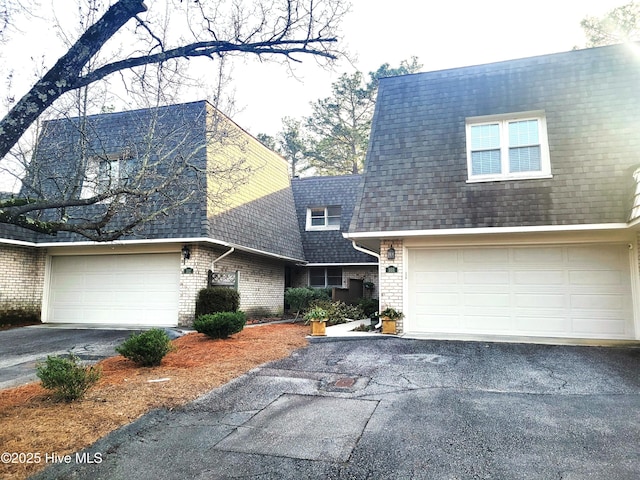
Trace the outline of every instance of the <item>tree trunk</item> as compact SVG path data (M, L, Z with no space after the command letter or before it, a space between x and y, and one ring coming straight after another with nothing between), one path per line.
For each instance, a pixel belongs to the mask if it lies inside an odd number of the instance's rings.
M16 104L0 123L0 159L4 158L39 116L63 94L79 87L78 80L83 68L111 37L130 20L147 9L143 0L119 0L93 25L87 30L69 50Z

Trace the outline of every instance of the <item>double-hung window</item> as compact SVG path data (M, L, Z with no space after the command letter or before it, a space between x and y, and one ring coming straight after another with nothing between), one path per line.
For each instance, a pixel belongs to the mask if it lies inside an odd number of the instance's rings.
M306 230L339 230L341 221L341 206L328 206L326 207L312 207L307 209L307 215Z
M540 112L528 112L520 114L468 118L466 124L467 148L468 182L535 178L547 178L551 176L549 152L544 114Z

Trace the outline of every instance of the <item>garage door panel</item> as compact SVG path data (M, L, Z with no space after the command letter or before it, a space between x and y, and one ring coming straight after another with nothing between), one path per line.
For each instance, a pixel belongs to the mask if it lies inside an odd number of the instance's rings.
M435 311L429 314L421 315L417 316L418 321L422 323L427 323L432 327L434 332L448 332L452 331L456 332L460 330L460 320L458 315L454 315L445 312L439 313Z
M180 263L179 253L165 254L101 255L52 257L47 312L47 321L57 323L93 323L159 325L165 326L177 324L178 314Z
M510 276L508 271L498 271L487 270L474 272L465 271L462 276L464 284L469 285L508 285L510 282Z
M509 258L509 250L492 248L488 249L482 248L467 248L462 251L462 262L466 264L473 264L475 263L485 265L488 263L493 264L498 264L507 263Z
M596 245L572 245L450 248L438 249L409 248L407 253L408 271L408 305L405 327L406 332L496 333L502 335L514 335L597 338L634 338L629 249L624 244L600 244Z
M574 318L572 321L573 326L573 330L586 336L597 336L613 333L623 336L627 331L625 320L615 319Z
M459 302L459 293L428 293L420 295L416 301L416 305L420 307L434 307L443 306L448 308L451 304L455 304Z
M415 275L415 280L418 285L428 285L457 284L459 281L459 276L458 272L420 272Z
M463 317L461 321L462 330L476 333L499 332L509 332L512 328L511 320L510 316L468 314Z
M556 316L559 312L557 311L552 314L544 312L531 312L530 316L522 315L517 318L515 328L523 334L534 335L541 331L549 332L559 336L561 333L571 330L571 319L561 316Z
M425 255L417 257L413 260L416 262L417 271L438 271L443 269L446 271L451 270L451 265L457 264L458 254L455 250L448 250L446 251L442 251L437 254L430 252L434 254L425 253Z
M565 308L567 304L567 297L563 294L532 293L516 293L514 297L515 299L515 307L520 307L524 308L529 307L533 307L541 309L548 308Z
M615 310L621 311L629 306L627 300L624 296L620 295L592 294L575 294L570 296L570 301L573 308L579 309L581 308L591 310L601 309L606 311Z
M518 285L534 285L538 286L543 285L562 285L566 280L566 275L564 271L560 270L516 270L513 275L514 283Z
M620 251L616 251L611 249L603 249L592 246L577 246L568 251L567 255L568 261L570 265L589 265L587 266L600 265L602 268L607 269L614 265L620 266L627 262L628 255L624 250Z
M528 248L513 248L513 261L519 264L529 264L533 266L544 264L556 264L564 262L563 261L564 250L560 247L538 247L534 249Z
M590 285L599 286L614 285L618 286L623 285L628 277L628 275L624 275L624 272L618 272L602 270L581 270L577 271L569 271L569 281L575 285Z
M466 307L475 307L479 306L488 308L495 307L508 307L510 304L510 294L496 293L489 295L485 293L477 293L471 294L467 293L462 296L463 305Z

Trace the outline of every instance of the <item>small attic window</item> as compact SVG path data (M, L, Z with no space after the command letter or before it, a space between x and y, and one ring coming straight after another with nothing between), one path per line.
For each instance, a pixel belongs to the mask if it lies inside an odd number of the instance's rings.
M134 174L137 160L128 149L120 153L93 156L88 159L81 194L81 198L88 198L106 191L126 185Z
M307 216L306 229L307 231L320 230L339 230L341 221L341 206L327 206L325 207L311 207L307 209Z

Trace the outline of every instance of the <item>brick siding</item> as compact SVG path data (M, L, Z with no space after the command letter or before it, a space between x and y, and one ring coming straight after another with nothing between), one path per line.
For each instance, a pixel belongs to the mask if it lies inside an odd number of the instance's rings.
M380 295L379 299L380 303L380 310L390 307L400 311L403 311L403 300L404 296L403 287L403 278L404 274L403 259L403 242L401 239L381 240L380 277ZM391 260L387 260L387 252L392 244L395 251L395 259ZM397 327L398 333L403 333L403 318L397 322ZM397 273L387 273L386 268L394 265L397 269Z
M274 315L282 314L284 301L284 263L264 257L252 255L237 250L215 264L213 272L239 272L239 278L238 287L240 295L240 309L249 315L267 313ZM190 325L193 321L195 314L195 304L198 292L207 286L207 273L212 267L212 261L222 256L228 249L215 248L204 246L191 246L191 258L183 262L183 270L188 267L193 268L193 273L182 273L180 284L179 325Z
M0 277L0 317L6 310L21 310L40 315L44 282L46 251L26 247L1 245L0 250L0 271L4 272Z

